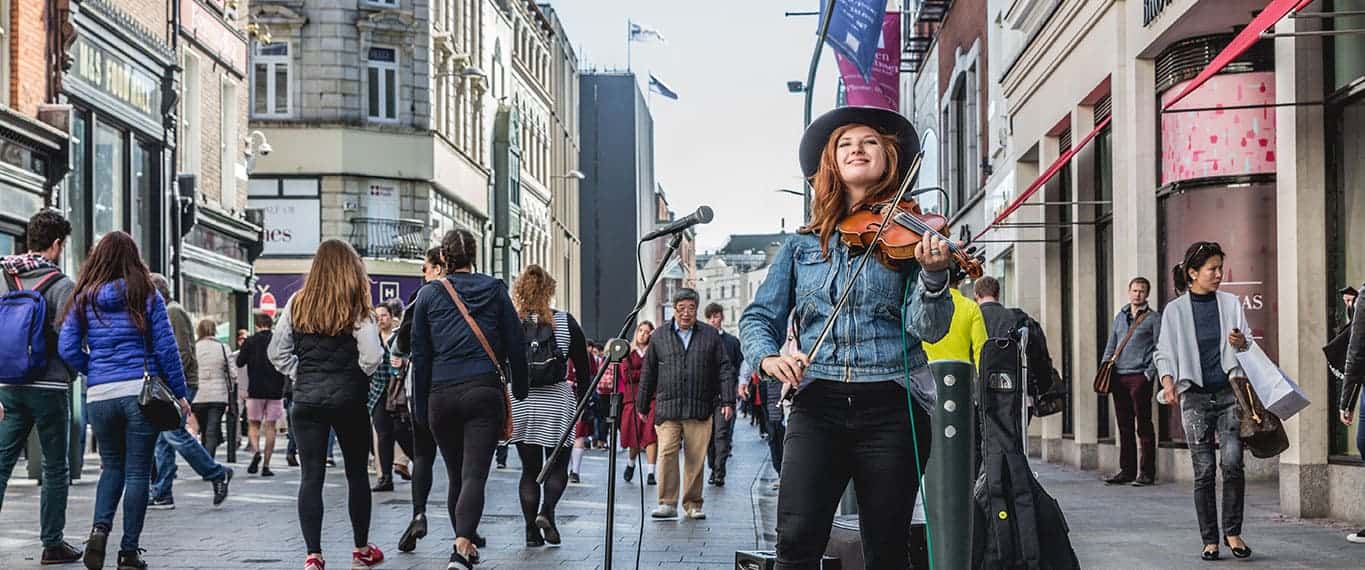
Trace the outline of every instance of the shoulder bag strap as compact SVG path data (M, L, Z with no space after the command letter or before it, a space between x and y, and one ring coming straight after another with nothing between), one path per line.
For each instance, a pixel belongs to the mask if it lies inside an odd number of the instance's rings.
M493 363L500 377L505 378L501 365L481 328L470 314L466 306L448 278L443 278L440 281L455 304L461 313L466 322L473 332L485 351L488 357Z
M1138 316L1130 327L1127 333L1121 342L1116 348L1114 353L1111 357L1111 361L1117 362L1119 356L1139 325L1146 317L1150 313L1150 309L1149 309Z

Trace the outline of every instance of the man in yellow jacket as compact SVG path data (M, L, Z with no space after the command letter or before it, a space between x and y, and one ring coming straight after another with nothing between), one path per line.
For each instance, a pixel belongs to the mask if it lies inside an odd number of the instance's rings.
M966 297L960 292L959 287L964 276L961 272L955 270L950 285L950 292L954 306L954 311L949 332L940 340L934 343L924 342L923 348L929 361L944 360L955 360L973 363L974 367L978 365L981 351L988 337L982 312L975 301Z

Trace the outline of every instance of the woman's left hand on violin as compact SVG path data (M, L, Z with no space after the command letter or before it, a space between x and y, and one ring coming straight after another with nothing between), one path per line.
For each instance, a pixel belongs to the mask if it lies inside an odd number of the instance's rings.
M915 250L915 258L923 270L932 272L947 269L953 259L952 254L946 241L934 235L929 235L920 241Z

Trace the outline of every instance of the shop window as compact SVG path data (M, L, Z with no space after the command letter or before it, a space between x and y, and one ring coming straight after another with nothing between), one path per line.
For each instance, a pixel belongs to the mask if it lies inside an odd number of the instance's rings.
M201 117L202 95L200 76L200 58L189 49L182 54L183 80L183 95L181 101L180 115L183 119L179 146L180 172L198 175L201 171L201 146L202 130Z
M160 241L154 238L161 225L153 218L159 210L154 207L158 176L155 158L157 154L155 150L142 145L134 145L132 151L133 184L132 195L131 221L129 232L137 242L144 257L154 269L158 264L154 261L158 256L153 246Z
M126 170L126 159L123 133L107 124L97 124L94 137L92 245L106 234L122 228L125 209L123 192Z
M365 0L365 3L372 6L384 7L389 8L393 8L398 6L398 0Z
M289 117L292 106L291 77L292 67L289 41L285 40L267 44L255 43L252 57L251 84L252 116L259 118L270 118Z
M1325 286L1328 290L1329 336L1347 326L1348 318L1337 289L1347 284L1361 289L1365 277L1365 225L1358 222L1365 219L1365 166L1358 158L1365 155L1365 95L1357 95L1353 98L1329 106L1326 124L1332 125L1328 138L1328 166L1333 182L1327 208L1331 230L1328 246L1331 280ZM1325 414L1321 421L1329 422L1329 452L1335 459L1348 457L1358 459L1361 453L1356 444L1360 422L1345 426L1340 423L1336 412ZM1328 383L1330 405L1335 405L1340 396L1341 380L1333 376ZM1341 58L1342 50L1337 48L1336 55ZM1358 405L1357 416L1361 413ZM1357 303L1365 302L1358 298Z
M91 244L88 220L93 202L88 178L87 155L90 149L88 128L89 122L86 113L76 112L73 117L70 145L71 166L64 185L66 189L64 203L70 205L69 218L73 225L72 243L67 256L71 263L68 273L74 274L75 268L79 267L85 258Z
M22 253L21 246L17 237L9 234L0 233L0 255L9 255Z
M1106 202L1094 206L1096 223L1095 228L1096 306L1101 310L1097 320L1097 361L1102 357L1110 332L1110 327L1118 305L1127 299L1112 299L1114 289L1112 255L1113 240L1112 231L1112 206L1107 202L1112 200L1113 191L1112 170L1112 129L1106 128L1095 137L1094 201ZM1110 411L1107 395L1098 395L1098 438L1112 438L1110 431Z
M237 87L236 82L223 78L220 85L221 92L220 137L220 190L219 201L224 210L233 211L237 209L237 174L240 153L238 131L238 112Z
M368 54L367 71L368 93L368 118L377 121L396 121L398 102L398 54L396 48L388 47L370 47Z

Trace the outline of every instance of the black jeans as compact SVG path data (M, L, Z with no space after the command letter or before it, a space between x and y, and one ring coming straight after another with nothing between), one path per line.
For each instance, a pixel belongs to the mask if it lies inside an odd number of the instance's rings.
M300 524L309 554L321 553L321 532L323 513L322 490L326 472L325 462L330 432L334 430L342 451L348 490L348 504L354 542L357 548L367 545L372 506L367 469L367 462L371 439L367 423L362 419L367 416L365 402L361 401L342 407L318 406L293 402L289 426L294 433L300 462L301 479L298 494L298 512Z
M726 465L731 455L735 419L733 415L727 421L723 416L721 406L717 406L712 416L713 427L711 444L707 450L708 465L715 476L724 478L726 474Z
M780 417L776 420L766 421L767 431L769 435L768 444L770 452L772 465L779 475L781 474L781 468L784 457L784 440L786 433L786 428Z
M916 447L912 434L907 392L896 382L858 383L816 381L796 396L786 435L777 518L777 569L818 569L830 535L834 512L851 478L858 500L862 545L867 568L906 568L912 514L919 483L915 475ZM929 451L930 419L919 406L913 406L921 463L926 461Z
M413 442L412 451L409 455L412 460L412 487L413 515L425 514L434 474L434 463L437 450L437 446L429 427L424 423L413 421L411 425L413 436Z
M486 484L495 448L502 433L506 415L505 388L498 376L489 375L459 382L436 384L428 397L428 424L445 462L449 481L448 502L449 513L457 538L474 539L483 512Z
M567 486L570 454L568 449L561 452L555 462L545 482L542 503L542 489L536 480L546 461L555 450L543 446L519 443L517 449L522 465L522 471L519 484L520 503L527 528L533 528L537 514L544 514L553 521L556 507Z
M1216 494L1216 476L1220 466L1223 476L1222 509L1222 533L1229 536L1240 536L1242 529L1245 484L1242 443L1240 439L1241 410L1230 386L1213 392L1187 391L1181 395L1180 405L1185 436L1190 449L1195 480L1194 497L1201 536L1205 545L1220 544L1218 508ZM1218 447L1215 452L1215 433Z
M385 409L382 401L376 406L372 416L372 422L377 435L378 444L377 455L379 462L379 476L381 480L392 478L394 458L394 446L396 442L406 455L411 458L414 453L412 444L414 435L410 419L404 415L391 413Z
M222 419L227 407L227 403L192 404L192 411L201 431L202 437L202 444L210 457L214 457L217 449L223 440L222 427Z

